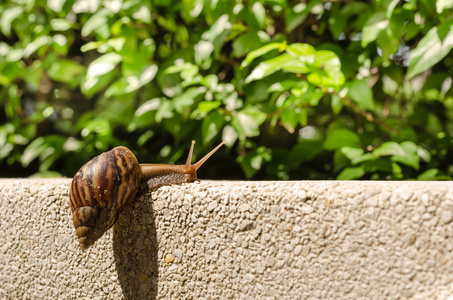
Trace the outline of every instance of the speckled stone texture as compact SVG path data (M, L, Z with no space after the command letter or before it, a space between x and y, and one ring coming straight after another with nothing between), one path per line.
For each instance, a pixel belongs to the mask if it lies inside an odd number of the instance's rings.
M68 201L69 179L52 180L0 180L0 299L320 299L453 299L453 182L358 182L324 181L266 182L204 181L198 183L164 187L140 197L122 214L113 229L109 230L94 246L84 252L78 247Z

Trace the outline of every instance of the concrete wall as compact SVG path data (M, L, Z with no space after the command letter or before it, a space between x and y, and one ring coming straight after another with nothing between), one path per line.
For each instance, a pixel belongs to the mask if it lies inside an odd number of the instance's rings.
M207 181L179 186L164 187L138 198L122 215L115 226L87 251L80 250L75 235L67 197L70 179L54 180L0 180L0 299L292 299L405 299L453 299L453 182L305 182L229 182Z

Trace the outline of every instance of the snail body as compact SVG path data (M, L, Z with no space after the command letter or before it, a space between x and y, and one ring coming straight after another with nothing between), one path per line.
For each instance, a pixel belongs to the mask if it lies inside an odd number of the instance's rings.
M80 245L82 249L87 249L109 229L113 226L122 210L128 206L136 197L139 192L154 189L164 185L179 184L198 180L196 172L207 159L225 143L220 144L195 164L191 164L194 145L194 140L192 142L187 161L185 165L152 164L139 164L134 154L128 148L120 146L99 155L83 165L73 178L69 194L70 204L73 215L73 222Z

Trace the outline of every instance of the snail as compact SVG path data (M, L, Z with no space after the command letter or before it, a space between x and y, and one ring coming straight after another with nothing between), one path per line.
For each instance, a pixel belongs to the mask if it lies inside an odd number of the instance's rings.
M154 189L166 185L198 181L196 172L206 160L216 152L225 142L221 143L196 163L191 164L195 141L192 142L187 161L185 165L153 164L139 164L134 154L128 148L121 146L117 147L94 158L81 167L72 180L69 194L70 204L73 215L73 221L80 247L84 250L91 246L114 224L122 210L131 203L139 192Z

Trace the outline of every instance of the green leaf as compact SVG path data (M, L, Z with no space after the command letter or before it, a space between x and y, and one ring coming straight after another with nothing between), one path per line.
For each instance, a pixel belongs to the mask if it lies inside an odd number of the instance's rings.
M351 162L353 163L351 164L358 164L366 162L369 162L376 159L376 157L372 154L374 153L365 153L357 157L352 158Z
M399 162L411 167L417 170L419 169L419 165L420 157L417 152L418 152L418 146L414 143L409 141L405 141L400 144L402 148L404 151L404 155L396 155L392 156L392 161Z
M242 168L247 178L252 178L256 173L256 172L260 170L264 161L270 161L271 157L271 153L267 149L266 147L262 146L255 150L247 152L247 154L238 157L238 161Z
M374 110L375 105L374 104L374 100L371 88L370 88L365 80L355 80L350 84L348 85L349 89L348 93L352 100L358 104L363 110Z
M136 75L126 76L122 77L108 88L105 93L107 97L127 94L135 91L147 84L153 79L157 72L158 68L156 65L148 65L143 67L143 70Z
M245 140L247 136L248 137L258 136L259 134L259 125L257 121L250 115L246 113L242 112L240 112L234 115L233 115L231 123L232 125L235 129L238 134L240 140Z
M0 57L4 57L5 61L12 62L16 62L22 59L24 55L24 49L20 48L16 48L10 47L4 43L0 43Z
M286 47L286 52L295 59L287 61L282 64L282 69L285 71L295 73L300 73L302 74L310 72L310 66L315 63L316 51L311 45L298 43L294 43Z
M104 26L108 23L108 19L112 14L112 13L109 9L105 8L101 8L87 20L83 26L81 32L82 36L86 37L90 35L93 31L96 31Z
M88 78L90 77L85 77L85 79L81 87L82 87L82 91L87 97L91 97L97 92L104 88L108 85L111 84L113 78L116 72L112 71L98 77L94 77Z
M347 157L351 162L358 157L360 157L364 152L362 148L355 148L346 146L341 148L341 153Z
M80 50L83 52L87 52L91 50L97 49L106 44L106 42L104 41L92 41L87 43L82 46L81 46Z
M264 42L259 32L253 31L252 32L248 32L243 34L234 40L232 45L235 57L240 57L251 51L256 49L262 46Z
M9 143L7 143L2 145L1 144L0 151L0 159L5 159L3 158L11 157L10 154L12 150L13 152L14 147L13 144Z
M333 160L333 172L337 173L347 167L351 166L351 161L344 155L342 149L345 147L337 149L334 151Z
M356 133L344 128L339 128L341 129L336 129L330 132L325 140L323 145L324 149L329 150L333 150L341 148L347 146L357 148L361 148L361 143L359 137Z
M47 171L42 171L32 174L34 175L29 176L29 178L57 178L62 177L62 174L58 173L60 172L53 171L49 171L45 170Z
M386 18L389 19L391 18L394 10L397 5L399 4L400 0L387 0L383 3L385 3L386 12Z
M31 162L39 156L40 162L39 171L47 171L49 168L62 153L62 147L65 140L62 136L52 135L44 137L40 137L36 139L28 145L23 154L21 159L23 167L28 167ZM59 151L55 150L59 148Z
M217 37L218 37L231 29L231 24L229 21L229 17L226 13L216 20L214 24L211 25L207 31L202 34L202 39L206 41L211 41L209 42L214 43Z
M155 122L155 115L160 106L161 102L161 98L154 98L149 100L144 103L136 110L132 119L128 127L128 131L133 131L138 128L143 128L149 126Z
M398 156L402 156L406 155L404 150L398 143L394 142L385 142L379 147L374 150L373 153L376 157L387 156L391 156L393 155Z
M336 179L339 180L351 180L361 178L365 173L365 169L363 165L361 165L357 167L350 167L343 169L343 171L338 175Z
M98 77L107 73L114 69L117 64L122 60L121 56L117 54L112 52L104 55L100 57L95 60L89 65L87 75L87 79L89 78L93 78Z
M258 65L245 80L245 83L248 83L252 81L261 79L268 76L273 73L279 71L282 67L284 65L289 62L294 60L294 59L291 55L287 54L283 54L281 55L263 62Z
M376 157L387 156L391 156L391 160L395 162L399 162L411 167L417 170L419 169L419 162L420 158L417 153L418 149L418 146L412 142L408 141L402 142L404 143L399 144L395 142L389 142L383 143L380 147L375 149L373 153Z
M47 6L54 11L58 13L62 13L61 12L64 6L64 4L68 1L64 0L54 0L56 1L51 1L47 2ZM34 5L35 1L28 1L29 6L30 5ZM34 4L31 4L32 3Z
M346 156L351 162L354 165L360 164L364 162L368 162L369 161L374 160L377 158L371 153L364 153L363 149L359 148L346 147L342 147L340 150L342 154Z
M286 48L286 52L294 57L300 57L300 59L304 61L312 64L314 62L316 51L314 47L308 44L304 43L293 43L295 44L288 45Z
M437 27L433 27L421 40L415 49L409 54L409 65L406 77L409 79L425 71L440 61L449 53L453 46L453 19L442 24Z
M150 130L148 130L140 136L137 140L137 145L140 146L144 146L147 141L151 139L154 135L155 134L154 131Z
M382 80L383 88L382 88L385 93L392 96L396 94L399 89L401 88L403 80L402 72L400 68L395 65L393 65L388 68L384 69L383 72Z
M48 71L48 75L54 80L60 82L71 83L74 81L78 82L76 78L83 74L86 70L84 66L76 63L71 60L61 59L52 63Z
M333 51L327 50L320 50L315 53L315 57L314 64L317 66L327 70L336 71L340 71L341 69L341 62L339 58Z
M314 85L324 87L329 87L338 88L342 86L345 80L344 74L341 70L341 63L339 58L334 52L327 50L321 50L316 52L314 61L312 71L307 77L308 81Z
M406 41L411 40L417 36L420 33L421 29L417 24L410 22L408 23L407 23L404 29L405 31L404 36L404 40Z
M221 101L202 101L198 103L198 107L192 112L191 117L192 119L196 119L196 118L200 119L205 117L208 113L217 108L221 105Z
M256 106L250 106L246 108L241 111L253 117L253 118L259 126L260 125L266 120L267 116L267 114L262 111Z
M20 62L7 62L7 63L3 65L3 69L0 68L0 84L4 84L5 85L11 83L17 79L22 77L24 73L25 65L22 61L18 61Z
M202 82L203 78L199 74L199 66L189 63L184 63L182 64L178 64L172 65L164 70L162 73L158 74L158 79L163 91L167 96L172 97L182 92L182 87Z
M341 33L343 33L347 24L347 18L342 15L338 14L336 15L332 15L329 19L328 21L330 30L335 40L339 40L337 39L339 38Z
M151 15L150 8L146 5L139 5L141 6L137 6L135 12L131 15L136 19L142 21L143 23L150 24L151 22Z
M377 42L378 47L380 47L382 51L382 60L385 62L389 61L391 56L392 55L398 52L398 50L400 43L401 36L403 33L400 28L404 28L404 23L401 22L401 25L399 26L396 25L397 21L401 21L398 17L396 21L392 21L391 25L384 29L379 36Z
M389 21L387 20L385 12L377 12L369 18L362 31L362 39L361 44L364 49L370 42L371 42L376 40L380 32L386 28L389 24Z
M106 119L102 118L95 118L91 120L90 120L85 123L81 132L81 135L84 137L88 136L92 134L96 134L100 136L106 136L110 134L112 129L109 122Z
M451 0L437 0L436 3L436 10L438 14L441 14L445 9L449 9L453 8L453 1Z
M149 100L144 103L136 110L135 114L136 116L140 116L150 111L156 111L159 107L161 103L161 99L159 98L155 98L150 100Z
M211 67L212 59L212 54L214 50L214 45L211 41L207 41L201 40L194 46L195 52L194 57L195 59L195 63L200 66L201 69L208 69Z
M313 1L309 1L309 3L308 4L304 3L299 3L295 5L291 5L291 9L287 10L287 15L285 16L286 22L286 27L285 29L287 33L291 32L302 24L303 21L305 20L312 9L317 6L319 7L319 0L315 0ZM315 15L317 14L316 12Z
M433 169L429 169L421 174L417 177L417 180L425 181L432 180L451 180L451 178L450 176L440 175L439 176L440 170L435 168Z
M416 156L417 154L419 158L425 162L430 162L431 160L431 152L426 149L420 146L419 146L416 151Z
M205 76L201 82L201 84L209 89L209 90L214 91L217 89L219 82L218 76L214 74L210 74L206 76Z
M159 123L163 121L161 120L172 118L174 115L174 108L172 102L168 100L164 100L166 101L162 101L161 104L158 109L155 119L157 123Z
M331 98L331 106L332 110L335 115L339 115L341 111L344 106L344 104L342 98L336 95L332 95Z
M231 125L226 125L223 130L222 133L222 140L224 140L225 141L227 146L232 147L238 138L238 135L234 128L235 127L229 126Z
M65 31L71 28L73 24L69 21L61 18L51 19L50 23L54 31Z
M281 69L286 72L302 74L305 74L310 72L310 69L305 62L303 62L298 59L295 59L291 60L287 61L289 62L285 62L281 65Z
M309 85L307 81L299 80L281 80L283 81L279 81L268 87L267 91L270 93L273 92L282 92L294 89L300 90L305 92L309 89Z
M197 100L206 93L206 87L202 86L193 86L195 87L191 87L186 90L180 95L174 98L173 99L173 103L175 108L178 112L182 112L185 107L191 106L194 102L196 100Z
M259 2L255 2L252 7L252 11L260 28L264 28L264 27L266 20L266 15L267 17L266 11L262 4Z
M355 16L366 15L366 12L370 11L371 6L367 3L361 2L348 2L341 10L341 14L346 16L348 17Z
M285 50L280 48L282 48L282 43L271 43L269 44L264 46L256 50L250 52L242 62L241 64L241 68L245 68L246 67L255 59L259 57L264 55L273 50L280 49L281 49L281 51Z
M251 104L255 104L260 102L264 102L268 101L268 91L267 93L268 85L263 81L257 81L255 82L250 84L244 87L244 91L247 96L246 97L246 101Z
M27 168L29 164L48 148L48 146L45 141L45 137L38 137L38 138L31 142L25 149L23 153L21 158L22 166Z
M287 160L289 165L293 167L297 167L302 163L306 161L310 161L313 159L323 150L322 141L316 140L308 140L304 139L291 149Z
M396 162L391 162L392 170L392 172L393 178L400 179L404 178L403 177L402 169Z
M27 45L24 50L23 55L23 56L27 57L33 54L34 53L43 46L51 44L53 41L51 37L49 36L40 36L31 42L27 44Z
M437 179L437 175L439 172L439 170L437 169L430 169L420 174L417 178L417 180L435 180Z
M215 111L211 113L205 118L204 118L202 123L201 130L202 134L203 142L205 145L210 143L218 134L221 130L225 122L224 116Z
M398 166L396 163L392 162L387 158L377 158L373 160L369 160L365 162L364 161L364 165L368 171L369 172L373 172L382 171L390 174L395 171Z
M104 76L104 82L100 82L103 77L103 75L107 75L111 73L111 72L121 60L121 56L117 54L112 52L104 55L95 60L89 65L86 78L82 86L84 90L88 93L97 90L99 87L98 83L101 83L101 86L108 83L110 80L110 76Z
M11 34L11 26L12 24L15 20L16 19L23 14L24 10L21 6L13 6L15 7L8 8L4 10L1 14L0 21L0 29L3 33L5 36L9 37Z
M289 108L291 109L286 109L282 111L281 117L280 117L284 127L289 131L287 132L293 133L295 129L299 122L299 115L296 111L295 109Z

